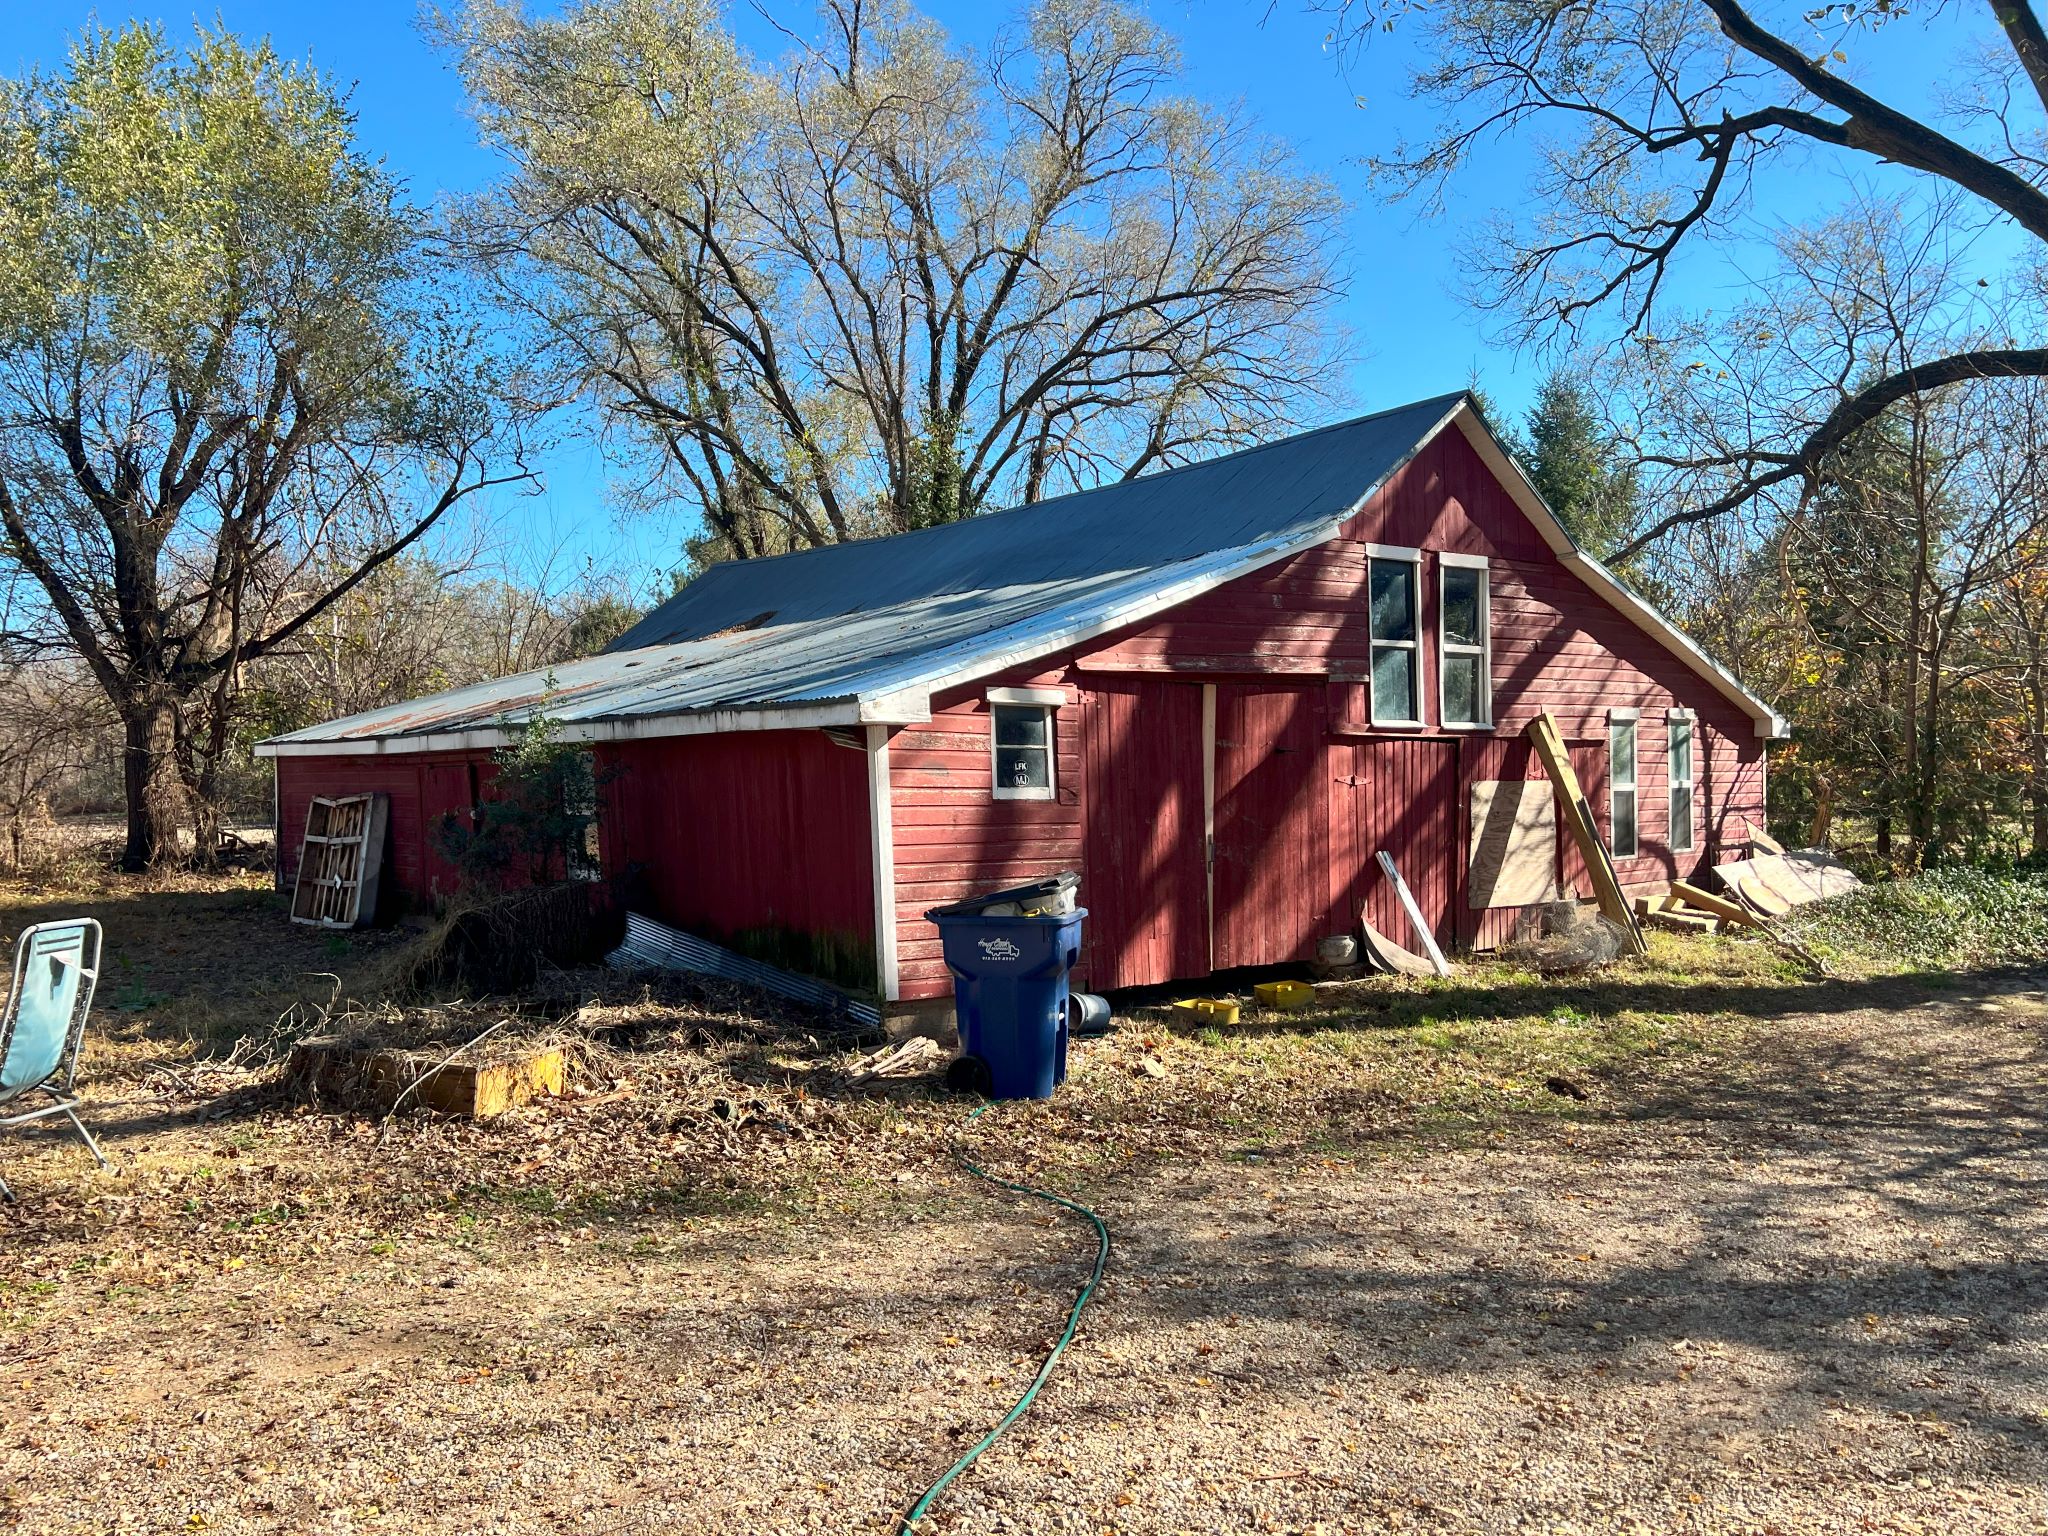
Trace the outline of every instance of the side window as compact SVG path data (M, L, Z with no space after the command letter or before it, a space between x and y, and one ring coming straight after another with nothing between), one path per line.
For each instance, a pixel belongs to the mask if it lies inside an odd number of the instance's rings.
M1610 797L1611 855L1617 859L1633 857L1638 853L1637 718L1610 716L1609 767Z
M1689 852L1695 848L1694 823L1694 722L1690 717L1674 716L1669 720L1668 764L1670 803L1670 846L1674 852Z
M1439 557L1441 598L1439 646L1440 718L1444 726L1485 726L1491 724L1489 581L1485 559L1443 554Z
M601 813L594 756L588 750L575 753L566 766L562 783L563 811L569 834L565 848L566 875L568 879L594 881L601 878L599 817Z
M1418 627L1419 593L1419 556L1416 552L1375 550L1369 558L1369 625L1371 656L1371 719L1374 724L1421 725Z
M1051 799L1054 795L1054 710L1046 705L992 703L993 796L998 799Z

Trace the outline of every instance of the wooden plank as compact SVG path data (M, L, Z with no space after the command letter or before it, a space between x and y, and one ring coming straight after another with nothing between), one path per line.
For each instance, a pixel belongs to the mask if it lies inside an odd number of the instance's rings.
M1672 892L1691 906L1729 921L1756 927L1764 926L1761 918L1739 903L1716 895L1683 881L1673 881Z
M1450 967L1392 858L1386 850L1378 850L1376 857L1392 884L1413 931L1420 940L1433 969L1438 976L1449 976Z
M1551 780L1566 821L1586 865L1601 911L1629 934L1631 952L1640 955L1647 952L1641 928L1619 884L1610 855L1590 812L1554 717L1546 710L1530 723L1527 734Z

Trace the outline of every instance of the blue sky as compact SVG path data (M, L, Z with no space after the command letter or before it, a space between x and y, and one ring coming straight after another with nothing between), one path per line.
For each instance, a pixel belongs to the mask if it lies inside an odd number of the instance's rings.
M1244 101L1268 130L1292 142L1308 164L1333 178L1351 203L1346 260L1353 284L1339 321L1361 345L1351 364L1345 407L1371 409L1479 382L1507 415L1520 416L1545 368L1490 343L1485 319L1464 307L1452 291L1452 251L1473 220L1521 195L1520 158L1510 149L1488 156L1461 179L1447 216L1427 223L1375 199L1359 159L1420 130L1403 87L1413 54L1399 33L1344 70L1322 47L1327 22L1284 0L1150 0L1151 15L1181 39L1192 92L1210 99ZM222 0L217 9L135 8L181 35L197 15L250 35L268 34L282 53L309 59L352 90L361 139L424 199L477 186L493 174L493 160L477 145L456 78L418 28L416 0ZM545 492L500 503L493 515L531 559L551 553L561 568L587 560L646 579L674 561L688 517L615 517L606 500L607 465L594 447L567 445L548 455ZM44 5L0 8L0 71L60 64L67 37L89 13ZM1932 87L1924 36L1889 39L1872 53L1867 82L1909 103ZM979 41L1011 7L993 0L924 0L922 7L965 41ZM1688 300L1711 305L1731 288L1730 271L1707 264L1687 276ZM1813 182L1788 179L1772 212L1794 217L1812 207ZM800 30L814 13L809 0L761 0L768 13ZM736 24L765 52L776 51L762 24L736 4ZM111 25L132 12L108 5L98 15Z

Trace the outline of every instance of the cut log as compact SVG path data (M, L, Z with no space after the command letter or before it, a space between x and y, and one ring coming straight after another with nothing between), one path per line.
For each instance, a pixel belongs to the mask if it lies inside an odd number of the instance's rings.
M1764 926L1761 919L1747 907L1736 901L1715 895L1684 881L1675 881L1672 886L1672 893L1688 905L1733 923L1760 927Z

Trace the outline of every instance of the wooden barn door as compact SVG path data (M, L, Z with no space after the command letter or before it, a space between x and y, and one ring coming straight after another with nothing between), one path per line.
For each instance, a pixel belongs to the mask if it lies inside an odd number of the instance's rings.
M1158 678L1117 676L1091 680L1085 706L1087 819L1081 899L1089 914L1084 930L1084 964L1088 987L1099 991L1204 975L1210 967L1204 840L1202 686Z
M1311 959L1328 926L1330 879L1322 688L1227 684L1215 685L1214 760L1213 966L1217 970Z
M1378 739L1352 743L1340 756L1335 817L1344 910L1332 931L1350 931L1360 905L1374 927L1404 948L1420 948L1394 890L1377 865L1376 853L1383 849L1391 855L1439 943L1448 946L1456 939L1459 845L1457 743L1430 739Z

